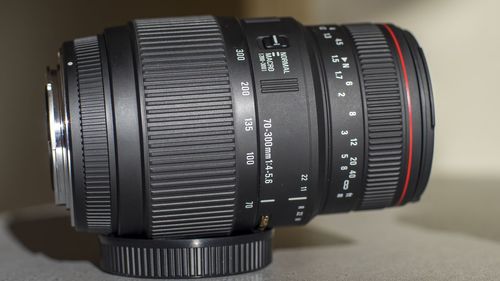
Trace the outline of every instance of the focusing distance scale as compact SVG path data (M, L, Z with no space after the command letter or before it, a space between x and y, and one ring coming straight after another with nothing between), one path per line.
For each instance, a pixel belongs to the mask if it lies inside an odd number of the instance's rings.
M103 34L65 42L60 51L58 69L48 71L46 88L53 183L57 202L71 210L72 223L77 230L102 234L101 243L104 271L129 276L168 278L218 276L257 270L271 262L271 229L276 226L305 224L316 215L399 206L420 199L430 175L435 125L430 81L423 52L411 34L392 25L364 24L305 26L290 18L237 19L224 17L196 16L137 20L128 25L105 29Z

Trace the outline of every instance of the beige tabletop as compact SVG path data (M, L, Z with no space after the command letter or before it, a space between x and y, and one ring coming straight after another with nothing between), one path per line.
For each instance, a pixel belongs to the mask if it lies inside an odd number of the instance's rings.
M305 227L287 228L278 229L275 233L273 264L261 271L229 278L223 280L448 280L500 280L500 203L500 181L453 179L433 178L422 202L401 208L318 217ZM60 280L132 280L127 278L111 276L100 271L96 266L99 254L95 236L75 233L71 228L66 214L58 208L45 205L4 214L0 220L0 281Z

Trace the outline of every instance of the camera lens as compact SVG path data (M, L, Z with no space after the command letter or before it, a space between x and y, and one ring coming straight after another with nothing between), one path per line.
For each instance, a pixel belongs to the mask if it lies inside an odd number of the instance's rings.
M259 232L276 226L305 224L317 215L397 206L419 200L429 177L433 150L434 118L430 81L423 52L414 38L409 32L388 24L363 24L304 26L289 17L240 20L222 17L201 16L136 20L127 25L106 29L102 34L65 42L60 50L60 68L48 72L47 97L51 156L56 202L71 209L73 224L78 230L129 238L164 239L221 237Z

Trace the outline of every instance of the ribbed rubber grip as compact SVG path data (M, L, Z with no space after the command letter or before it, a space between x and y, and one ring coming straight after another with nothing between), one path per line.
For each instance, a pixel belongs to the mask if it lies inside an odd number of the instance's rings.
M90 231L105 234L111 232L111 203L110 176L107 129L102 71L101 66L101 60L97 36L93 36L74 40L74 44L76 59L77 79L79 96L80 117L82 136L85 195L85 215L87 227Z
M236 274L252 271L262 268L271 263L272 259L271 230L263 232L240 236L234 236L218 238L198 239L149 240L113 238L104 236L100 237L102 261L101 266L103 270L110 273L133 277L160 278L179 278L212 277Z
M352 36L358 56L364 95L363 96L367 109L368 150L365 189L360 208L365 209L381 208L391 206L401 178L403 153L403 113L401 84L394 58L386 39L379 26L368 24L349 25L348 29Z
M181 236L185 237L194 236L226 235L232 232L236 191L235 146L232 97L223 38L217 21L210 16L143 20L135 21L135 25L144 97L144 112L147 146L147 177L151 203L149 235L154 238Z

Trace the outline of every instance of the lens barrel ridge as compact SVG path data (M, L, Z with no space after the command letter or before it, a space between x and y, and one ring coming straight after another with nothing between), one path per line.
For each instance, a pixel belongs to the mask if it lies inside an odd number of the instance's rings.
M234 222L236 188L235 138L232 93L227 64L223 36L215 18L210 16L144 20L138 20L134 22L137 41L141 106L143 126L145 181L149 203L150 228L148 232L152 238L200 235L228 235L232 230Z
M109 156L108 152L107 119L105 107L102 69L99 44L96 36L74 40L75 49L80 112L84 164L85 204L86 208L85 212L86 224L89 230L103 233L107 233L111 232L111 198Z
M348 27L352 37L357 55L363 92L363 100L365 107L366 136L367 136L364 191L360 204L360 209L368 209L388 207L392 205L399 185L403 175L403 135L404 127L403 114L404 108L402 91L396 63L386 38L379 27L375 25L352 25Z

